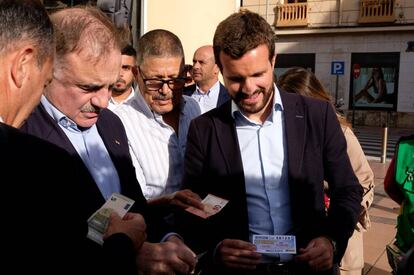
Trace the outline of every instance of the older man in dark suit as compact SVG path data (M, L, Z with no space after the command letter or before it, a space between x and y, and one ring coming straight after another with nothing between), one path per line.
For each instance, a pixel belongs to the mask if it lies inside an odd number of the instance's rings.
M193 65L191 70L191 74L195 84L189 86L184 89L183 94L190 96L198 102L202 113L204 113L212 109L220 106L230 98L226 88L221 84L218 78L219 70L215 60L213 48L210 44L199 48L195 52L193 58Z
M214 37L214 51L226 85L232 100L194 120L190 126L185 161L184 188L188 188L203 197L212 194L228 200L228 204L217 214L205 220L190 214L183 217L187 225L183 229L184 235L198 252L207 251L206 260L215 258L203 270L208 274L335 274L336 264L340 261L361 211L362 190L354 174L346 152L346 143L334 111L328 102L323 102L278 90L273 81L273 70L275 62L275 42L273 30L264 19L257 14L245 11L234 14L219 24ZM274 242L270 249L277 252L263 254L258 242L253 241L259 235L265 239L295 239L297 244ZM324 178L330 184L331 206L326 214L324 205L323 186Z
M125 130L119 118L107 109L111 88L117 80L121 63L121 52L115 29L107 17L96 8L69 8L53 14L51 18L58 34L55 65L52 82L45 88L41 103L22 128L27 132L52 142L71 154L77 165L76 170L86 182L79 189L80 198L77 202L83 209L83 219L87 220L113 193L120 193L136 200L132 210L143 214L148 221L148 236L151 241L160 241L160 235L155 233L161 229L158 224L152 226L151 215L147 214L146 203L136 178L129 152ZM193 269L195 262L194 254L176 235L170 235L164 243L154 243L146 242L136 251L138 268L145 273L170 272L178 272L185 273ZM100 246L86 239L90 248L90 256L98 261L101 256Z
M0 203L3 223L0 239L2 255L2 268L17 274L39 273L44 274L72 274L96 272L100 274L136 274L135 252L142 244L145 239L145 224L140 214L128 214L128 218L122 220L118 217L111 217L102 250L101 258L96 262L92 262L82 241L87 233L87 221L80 218L81 207L78 203L79 196L78 189L84 183L78 180L70 155L60 148L36 137L24 133L15 128L20 126L38 103L44 87L51 80L55 46L53 27L46 12L40 2L35 0L0 0L0 7L0 111L0 181L2 185L2 198Z

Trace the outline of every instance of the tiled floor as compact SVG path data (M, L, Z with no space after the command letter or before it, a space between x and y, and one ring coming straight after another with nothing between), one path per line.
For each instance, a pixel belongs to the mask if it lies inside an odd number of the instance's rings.
M375 182L376 184L374 201L370 209L370 215L372 224L370 230L364 234L364 255L365 263L364 274L375 275L383 275L391 273L391 268L389 267L385 250L385 245L393 241L395 234L395 230L396 218L400 207L385 194L383 187L383 180L389 163L382 164L377 160L370 160L370 164L375 174Z

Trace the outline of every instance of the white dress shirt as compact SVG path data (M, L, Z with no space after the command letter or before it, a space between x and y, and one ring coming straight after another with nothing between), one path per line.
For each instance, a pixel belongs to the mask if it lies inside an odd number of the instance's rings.
M212 109L216 108L218 100L220 89L220 82L218 81L208 90L210 91L201 91L197 84L194 93L190 96L197 101L200 107L201 111L201 113L204 113Z
M128 104L134 97L136 92L132 86L131 88L131 92L127 98L121 102L118 102L113 99L113 97L110 97L108 104L108 109L112 111L113 111L118 107L123 104Z
M114 112L119 116L123 123L127 134L131 156L135 167L137 178L143 192L144 196L148 199L154 198L177 191L181 186L183 171L184 154L186 145L188 128L191 120L200 114L200 109L197 103L191 97L183 96L180 108L179 129L178 136L172 127L163 121L162 116L151 111L149 107L140 93L136 93L136 95L129 104L119 106Z

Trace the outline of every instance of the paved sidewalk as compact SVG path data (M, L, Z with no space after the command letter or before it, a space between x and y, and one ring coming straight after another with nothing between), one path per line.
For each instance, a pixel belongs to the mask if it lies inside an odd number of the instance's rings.
M370 230L364 234L364 259L365 261L364 274L373 275L380 275L391 274L391 268L389 267L385 250L385 246L393 241L396 230L395 228L397 215L399 210L399 205L390 199L385 192L383 186L383 182L389 162L382 164L379 160L371 159L369 162L374 173L375 177L375 192L374 201L369 211L372 224Z

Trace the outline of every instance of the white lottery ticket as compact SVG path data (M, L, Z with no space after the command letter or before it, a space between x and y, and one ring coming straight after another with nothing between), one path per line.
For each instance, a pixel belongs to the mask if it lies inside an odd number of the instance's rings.
M275 253L284 254L282 253L291 254L296 254L296 241L295 236L291 235L253 235L253 244L256 245L257 252L264 253Z

